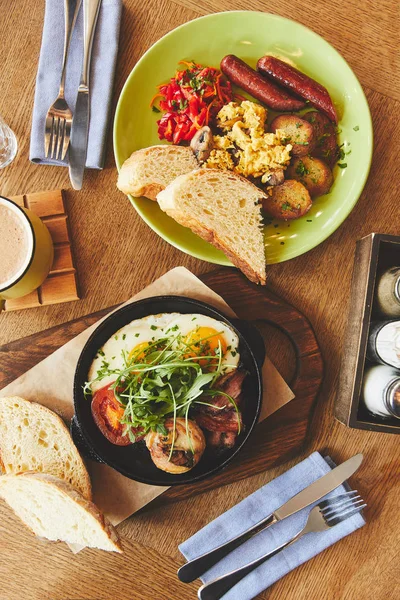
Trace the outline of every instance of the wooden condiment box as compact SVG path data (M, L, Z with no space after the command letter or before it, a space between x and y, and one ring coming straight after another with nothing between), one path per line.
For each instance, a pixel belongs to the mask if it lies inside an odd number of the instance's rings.
M367 345L371 320L382 320L389 319L379 315L374 301L375 285L384 271L393 266L400 266L400 236L395 236L373 233L357 241L351 288L350 305L347 326L345 332L339 383L335 404L335 417L341 422L351 428L363 429L400 434L400 419L393 418L385 419L372 415L365 407L362 398L362 388L365 369L370 364L366 356Z

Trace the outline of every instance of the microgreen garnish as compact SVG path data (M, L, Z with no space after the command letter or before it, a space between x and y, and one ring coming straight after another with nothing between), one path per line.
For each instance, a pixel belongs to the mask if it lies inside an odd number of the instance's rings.
M118 369L111 368L107 362L103 361L96 374L96 378L84 385L84 396L92 395L92 384L111 376L114 381L109 386L113 391L116 398L124 408L124 413L120 422L125 426L125 430L131 442L135 440L135 431L139 431L142 436L153 430L168 435L164 423L167 418L173 418L174 428L169 456L171 460L174 451L176 418L180 417L185 419L187 435L192 452L193 450L188 421L193 404L204 401L204 397L223 394L238 412L237 407L233 398L213 387L227 368L236 368L236 365L222 364L223 354L220 339L216 348L211 349L209 339L223 332L218 332L200 339L191 340L179 333L155 340L135 353L122 350L123 366ZM238 414L238 433L240 430L240 419ZM232 351L232 356L236 356L236 351Z

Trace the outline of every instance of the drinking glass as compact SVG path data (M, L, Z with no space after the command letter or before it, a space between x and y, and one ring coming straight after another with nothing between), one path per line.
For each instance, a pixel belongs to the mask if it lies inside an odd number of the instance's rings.
M17 140L15 134L5 122L0 115L0 169L8 165L12 162L16 155L18 146L17 145Z

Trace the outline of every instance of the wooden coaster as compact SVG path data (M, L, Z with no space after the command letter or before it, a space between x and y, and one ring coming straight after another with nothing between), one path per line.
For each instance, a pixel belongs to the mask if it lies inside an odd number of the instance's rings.
M67 215L61 190L27 194L10 198L19 205L29 209L40 217L49 230L54 244L54 261L48 276L41 286L36 290L24 297L8 300L6 304L6 310L10 311L79 300L78 296L76 272L72 255Z

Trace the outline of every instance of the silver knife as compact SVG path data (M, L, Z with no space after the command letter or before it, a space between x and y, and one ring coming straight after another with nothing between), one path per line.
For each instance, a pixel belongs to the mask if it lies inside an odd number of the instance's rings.
M180 580L186 583L192 582L240 545L272 525L309 506L320 499L346 481L359 467L363 459L363 454L357 454L332 470L328 473L317 480L300 492L271 514L243 533L229 541L191 561L188 562L178 570L178 576Z
M101 0L83 0L84 36L84 52L82 72L73 119L69 152L69 174L72 185L75 190L80 190L82 186L84 172L86 160L89 124L89 81L90 63L94 34L101 4Z

